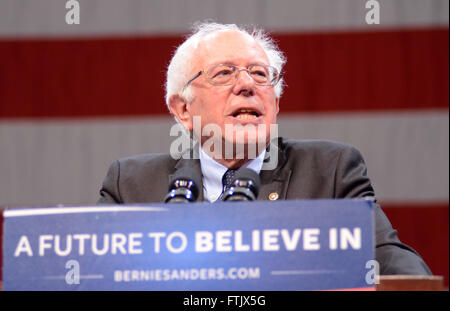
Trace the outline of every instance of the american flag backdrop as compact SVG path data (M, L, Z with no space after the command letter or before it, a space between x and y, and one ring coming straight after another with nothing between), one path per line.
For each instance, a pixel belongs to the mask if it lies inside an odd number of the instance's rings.
M167 152L174 138L168 135L174 122L168 113L164 100L165 71L176 46L180 44L193 22L209 19L219 22L261 26L271 32L287 57L285 72L286 87L280 102L279 134L290 138L336 140L354 145L362 152L379 202L403 241L418 250L435 274L444 276L448 288L449 243L449 0L379 0L380 24L367 24L366 0L121 0L80 0L80 24L66 24L66 0L0 0L0 205L21 205L94 204L109 165L118 158L141 153Z

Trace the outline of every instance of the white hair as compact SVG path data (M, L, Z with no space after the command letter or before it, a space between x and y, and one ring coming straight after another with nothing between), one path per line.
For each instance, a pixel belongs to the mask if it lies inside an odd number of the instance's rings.
M234 24L221 24L210 22L204 22L193 26L194 30L180 46L176 50L167 69L166 86L166 103L169 108L169 100L172 95L177 94L189 102L193 100L193 95L189 87L182 93L185 84L191 77L189 75L191 71L190 65L196 49L202 40L207 36L214 33L226 31L237 31L254 39L260 45L267 55L270 65L274 67L281 73L286 60L282 52L278 47L273 39L263 30L254 28L250 31L243 27L238 26ZM284 84L282 78L275 87L275 95L279 98L282 93Z

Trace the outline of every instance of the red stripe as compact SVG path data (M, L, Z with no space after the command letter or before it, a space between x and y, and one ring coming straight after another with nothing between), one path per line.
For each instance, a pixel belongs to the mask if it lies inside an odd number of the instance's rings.
M164 99L165 70L175 47L182 41L182 37L154 37L150 38L61 40L0 40L0 118L39 117L63 117L167 114ZM340 33L336 34L288 34L275 36L281 48L288 57L285 76L288 86L282 99L281 112L307 112L406 109L448 108L449 96L449 46L449 30L443 29Z
M402 205L397 205L381 204L383 210L390 220L393 227L398 231L398 235L401 241L415 249L420 254L432 271L434 275L444 276L445 287L449 287L449 202L441 204L433 204L409 205L406 203Z
M416 109L449 108L449 46L448 30L442 30L398 31L386 32L331 34L295 36L280 36L280 48L286 51L288 62L286 77L287 83L291 85L282 101L281 109L285 111L308 111L312 112L354 110Z

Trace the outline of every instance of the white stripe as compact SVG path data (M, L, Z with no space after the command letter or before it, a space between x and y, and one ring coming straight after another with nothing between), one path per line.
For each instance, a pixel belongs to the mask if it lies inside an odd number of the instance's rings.
M409 111L384 111L376 112L304 115L299 114L279 117L280 135L298 139L324 139L338 141L350 144L360 150L365 160L370 178L378 200L383 202L396 203L412 202L417 204L424 203L437 203L448 202L449 196L449 123L448 110Z
M149 117L145 118L57 120L0 121L0 205L13 205L54 206L61 203L68 205L92 205L99 199L99 190L109 165L118 158L141 153L167 153L174 138L168 134L173 120L169 117ZM378 199L382 201L420 203L449 202L449 118L447 109L438 110L359 113L319 114L300 114L280 115L280 136L299 139L323 139L340 141L354 145L363 155ZM164 183L169 181L156 181Z
M142 211L168 211L168 208L152 207L102 207L97 206L93 207L81 207L59 208L51 208L53 207L45 208L19 209L6 209L4 212L4 217L12 217L28 216L47 215L64 214L83 213L109 212L119 212Z
M170 0L135 0L131 1L115 0L77 0L80 4L80 25L66 25L65 16L68 10L65 8L66 0L1 0L0 5L0 37L43 36L47 37L58 36L74 37L85 36L110 36L143 34L148 35L174 34L185 33L193 23L200 20L211 19L226 23L255 24L277 32L356 30L363 29L374 30L386 28L422 27L437 26L448 27L449 15L449 0L398 0L394 1L378 0L380 4L380 25L367 25L364 18L369 10L365 8L366 0L192 0L188 1Z
M0 205L45 206L54 206L59 204L72 205L92 205L98 200L100 187L109 165L119 158L142 153L149 153L168 152L172 137L169 136L170 127L175 122L169 117L149 117L145 118L97 119L45 120L0 120Z

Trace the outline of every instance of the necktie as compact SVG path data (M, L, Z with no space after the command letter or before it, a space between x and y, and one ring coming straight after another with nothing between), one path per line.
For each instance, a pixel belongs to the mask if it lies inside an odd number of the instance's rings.
M222 178L223 190L224 191L229 188L232 184L233 179L236 173L236 170L228 169L225 173Z

